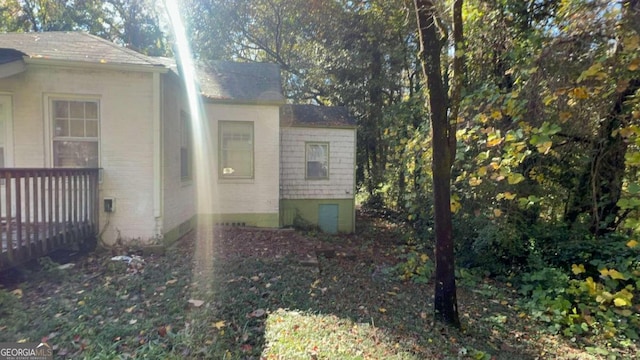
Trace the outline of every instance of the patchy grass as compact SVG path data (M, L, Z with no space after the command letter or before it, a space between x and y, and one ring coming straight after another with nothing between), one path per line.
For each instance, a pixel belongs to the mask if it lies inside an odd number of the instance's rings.
M402 227L376 219L362 219L360 233L350 236L328 236L316 233L246 229L202 229L182 240L163 257L144 256L144 266L137 271L120 261L111 261L111 254L89 256L77 262L74 268L63 270L45 261L42 270L27 274L27 281L0 291L0 341L47 341L54 346L56 358L110 359L114 358L291 359L518 359L555 358L563 359L632 358L637 348L615 349L604 343L584 344L548 335L516 305L515 292L507 286L461 273L458 297L463 330L459 331L431 324L432 285L400 281L394 270L399 254L397 250L405 242Z

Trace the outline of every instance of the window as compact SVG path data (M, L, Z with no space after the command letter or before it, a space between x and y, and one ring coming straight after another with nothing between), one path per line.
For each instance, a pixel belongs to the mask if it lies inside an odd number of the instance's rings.
M219 174L220 178L253 178L254 174L254 129L253 122L235 121L221 121L219 127L219 157Z
M329 179L329 143L306 143L306 179Z
M190 116L183 111L181 111L180 120L181 131L180 150L180 172L182 180L188 180L192 178L192 151L191 128L191 120Z
M5 118L5 114L4 103L0 102L0 168L4 168L5 166L5 151L6 143L5 139L6 137L5 122L6 122Z
M0 168L9 167L13 166L11 149L12 145L12 125L11 102L11 96L0 95ZM5 180L0 180L1 183Z
M99 136L99 105L97 101L62 100L52 100L53 129L53 163L54 167L71 167L76 168L80 167L99 168L98 142Z

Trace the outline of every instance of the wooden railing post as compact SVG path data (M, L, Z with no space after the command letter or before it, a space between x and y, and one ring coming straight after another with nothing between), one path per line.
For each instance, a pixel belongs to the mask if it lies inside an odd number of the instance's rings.
M99 227L98 186L98 169L22 169L0 168L0 209L3 213L0 217L0 269L43 255L57 248L70 245L72 241L83 242L96 235Z

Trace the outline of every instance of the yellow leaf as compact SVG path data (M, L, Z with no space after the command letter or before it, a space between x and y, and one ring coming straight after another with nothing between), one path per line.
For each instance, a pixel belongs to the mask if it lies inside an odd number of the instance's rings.
M518 314L519 319L520 318L524 318L527 317L527 314L524 312L522 312Z
M536 145L538 152L545 154L547 154L550 149L551 149L552 143L551 141L547 141Z
M588 69L582 73L581 77L589 77L597 75L601 70L602 68L603 67L601 63L595 63Z
M211 326L219 330L225 327L226 325L225 321L223 319L212 324Z
M450 206L451 212L455 214L456 213L461 209L461 205L460 202L454 199L452 199L450 203Z
M559 117L560 121L564 121L563 122L571 118L572 116L571 112L562 111L561 113L560 111Z
M502 213L503 212L499 209L494 209L493 212L495 217L500 217Z
M497 120L501 118L502 118L502 113L498 110L494 110L493 112L492 110L491 116L492 118Z
M429 259L428 255L423 253L424 254L421 254L420 258L422 262L425 262L429 260Z
M608 276L609 272L609 269L605 268L601 269L599 271L602 277L603 276Z
M168 285L175 284L177 281L177 279L170 279L172 280L168 280L166 283L166 285Z
M478 170L478 175L481 176L485 176L487 172L487 171L486 167L480 167Z
M635 71L639 69L640 67L640 58L635 58L628 66L628 70L631 71Z
M469 179L469 185L474 187L480 185L482 183L482 179L475 177L473 177Z
M626 38L624 38L624 50L629 52L633 52L634 51L639 47L640 47L640 36L634 34Z
M23 295L23 291L20 289L16 289L11 292L14 296L15 296L19 298L22 298Z
M626 276L625 276L621 273L618 271L614 269L610 269L608 273L609 276L613 279L619 279L623 280L626 279Z
M588 277L585 281L586 284L589 290L589 292L592 296L593 295L597 292L597 286L592 277Z
M630 241L626 243L626 246L630 248L632 248L636 247L639 243L635 240L630 240Z
M584 265L585 264L581 264L577 265L576 264L572 264L572 273L573 271L574 275L578 275L582 273L586 272Z
M524 176L522 174L518 173L509 173L507 177L508 184L512 185L517 184L523 181L524 180Z
M381 308L378 309L380 313L384 313L383 314L387 312L387 311L386 309L381 307Z
M614 301L614 305L618 307L630 306L631 304L627 299L621 298L615 298Z
M507 200L511 200L515 199L516 195L516 194L509 192L505 192L504 194L504 198Z
M86 305L85 304L85 301L81 300L77 302L77 305L82 306Z
M493 147L499 145L502 141L503 139L500 137L496 137L487 141L487 147Z
M136 305L135 305L133 306L132 306L128 308L127 307L124 311L127 313L130 313L135 309Z
M587 90L585 87L576 87L569 92L569 96L576 99L588 99L589 97Z

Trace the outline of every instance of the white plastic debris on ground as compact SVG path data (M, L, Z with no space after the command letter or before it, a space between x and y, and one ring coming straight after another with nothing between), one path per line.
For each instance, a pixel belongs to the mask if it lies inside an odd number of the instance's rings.
M113 261L122 261L128 263L127 273L134 274L144 271L145 262L143 258L139 256L135 255L128 256L124 255L118 255L120 256L115 256L110 259Z

